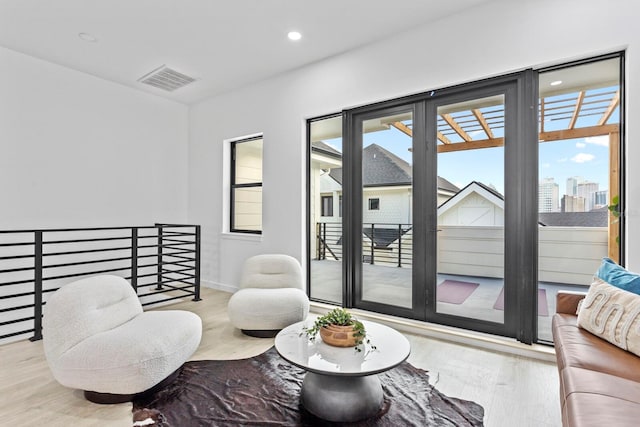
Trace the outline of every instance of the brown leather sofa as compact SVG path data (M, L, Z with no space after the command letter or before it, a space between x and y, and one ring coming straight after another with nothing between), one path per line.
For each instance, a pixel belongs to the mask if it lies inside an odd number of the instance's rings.
M640 357L621 349L577 326L577 317L576 312L578 303L587 294L562 291L557 294L557 307L552 322L552 328L560 381L560 395L563 427L589 426L606 427L640 426Z

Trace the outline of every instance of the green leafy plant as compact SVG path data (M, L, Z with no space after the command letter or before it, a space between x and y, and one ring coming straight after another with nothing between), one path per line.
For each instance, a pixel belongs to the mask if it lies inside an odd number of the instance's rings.
M357 339L355 349L358 353L362 351L361 345L365 343L371 344L366 335L366 331L363 323L350 313L343 308L337 307L330 311L326 314L317 318L311 328L304 327L302 332L307 334L309 340L314 341L318 334L322 328L330 325L345 326L352 326L354 331L354 336ZM371 348L375 350L375 346L371 345Z
M619 196L617 195L612 198L612 204L608 206L608 209L611 213L616 219L611 223L613 224L618 223L620 220L621 213L620 209L620 205ZM620 241L620 237L618 235L616 238L616 241L619 245Z

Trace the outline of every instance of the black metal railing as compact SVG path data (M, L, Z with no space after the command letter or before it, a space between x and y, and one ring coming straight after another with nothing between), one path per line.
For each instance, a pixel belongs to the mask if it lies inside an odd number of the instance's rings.
M201 230L199 225L164 224L149 226L21 230L0 230L0 342L9 338L32 334L30 340L42 339L42 308L46 303L46 296L65 284L82 277L101 274L113 274L121 276L130 281L143 306L150 306L192 296L194 301L200 301L200 276Z
M342 260L342 223L334 223L320 222L316 224L316 258L320 260L326 260L327 258L335 260Z
M386 265L387 266L407 267L412 265L412 252L413 243L412 224L364 223L362 233L362 263ZM320 222L316 224L316 260L342 260L342 223Z

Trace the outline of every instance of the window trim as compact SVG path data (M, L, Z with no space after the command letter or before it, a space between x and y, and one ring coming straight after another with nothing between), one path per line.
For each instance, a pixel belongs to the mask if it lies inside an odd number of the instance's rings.
M238 228L235 227L235 190L243 188L262 188L263 184L263 181L252 183L236 184L236 150L237 144L260 140L264 141L263 135L260 134L255 136L237 139L230 142L230 187L229 226L230 233L256 234L261 235L263 230L253 230Z

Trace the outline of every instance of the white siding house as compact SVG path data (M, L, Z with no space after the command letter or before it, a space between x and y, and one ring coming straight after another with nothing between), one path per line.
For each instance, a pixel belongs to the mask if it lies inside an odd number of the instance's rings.
M363 222L379 224L409 224L413 223L412 214L412 180L411 165L407 162L384 148L376 144L372 144L363 149ZM312 189L317 208L311 210L318 213L314 216L325 222L342 222L339 213L339 199L342 194L342 172L341 163L336 167L323 169L316 165L324 164L320 157L332 148L321 142L314 142L312 153L312 165L318 185L319 191ZM438 177L438 204L442 203L450 198L459 191L457 187L445 179ZM320 217L321 207L320 202L322 196L328 196L333 194L333 213L331 217L324 216ZM335 155L340 155L338 151L333 150Z
M498 192L480 183L473 181L459 192L453 197L439 206L438 211L438 225L489 226L504 226L504 199Z

